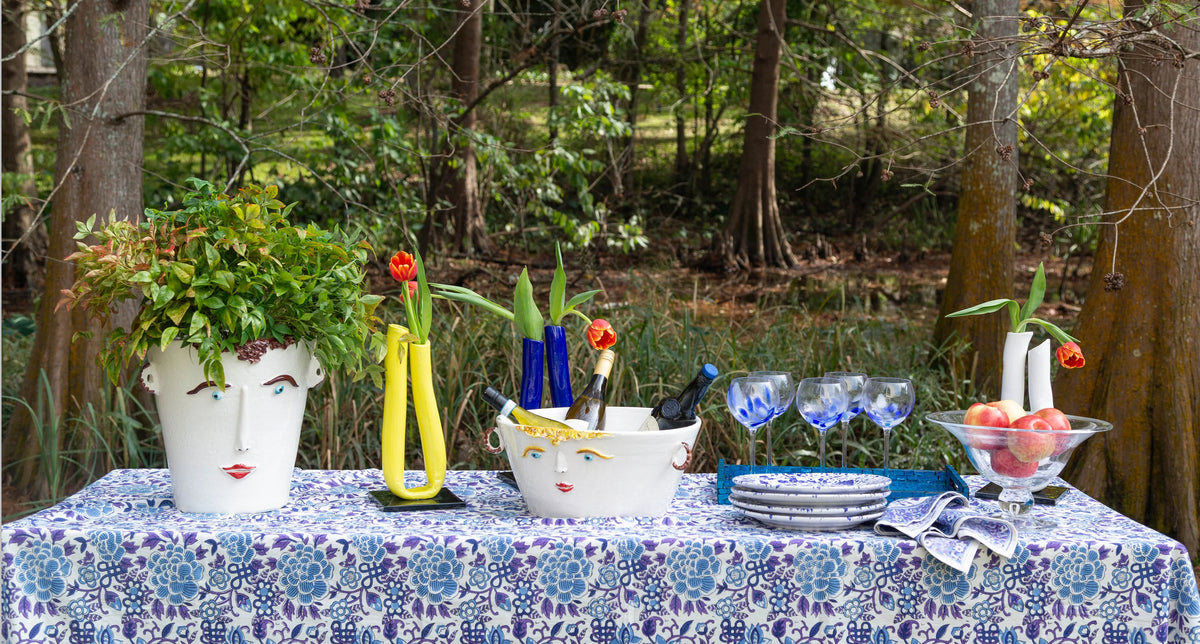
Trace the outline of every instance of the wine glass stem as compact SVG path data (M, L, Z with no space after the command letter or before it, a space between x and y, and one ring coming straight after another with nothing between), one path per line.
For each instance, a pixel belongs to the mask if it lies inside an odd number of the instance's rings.
M765 427L765 450L764 463L769 466L774 465L773 456L772 433L771 424L769 421Z
M751 438L750 443L749 464L752 473L755 467L756 447L756 441L755 430L748 430Z
M884 471L889 469L890 440L891 429L887 427L884 431L885 442L884 461Z
M825 452L826 434L824 430L819 430L819 446L820 466L823 470L826 466Z
M841 423L841 468L848 468L847 457L847 440L849 420L843 420Z

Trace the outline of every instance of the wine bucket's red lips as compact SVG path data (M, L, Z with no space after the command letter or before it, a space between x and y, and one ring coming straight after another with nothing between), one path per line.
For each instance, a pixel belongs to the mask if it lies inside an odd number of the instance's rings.
M241 464L237 464L229 467L222 468L227 474L234 478L239 480L244 478L253 472L257 468L254 466Z
M575 488L572 484L566 483L559 483L555 485L561 492L566 493L571 491Z

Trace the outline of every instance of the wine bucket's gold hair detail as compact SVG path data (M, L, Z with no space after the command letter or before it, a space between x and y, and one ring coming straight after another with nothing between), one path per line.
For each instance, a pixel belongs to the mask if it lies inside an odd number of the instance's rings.
M607 437L612 434L603 432L569 429L558 429L524 425L517 425L515 427L529 436L545 438L550 441L552 445L556 446L561 442L565 440L588 439Z

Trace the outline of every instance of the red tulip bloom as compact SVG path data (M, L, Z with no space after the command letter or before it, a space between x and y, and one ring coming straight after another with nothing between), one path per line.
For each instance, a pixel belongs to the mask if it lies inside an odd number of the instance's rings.
M417 268L415 260L411 254L401 251L397 251L392 257L389 263L389 269L393 278L401 282L411 282L417 279ZM416 289L414 287L410 287L410 292Z
M614 345L617 339L615 331L610 323L603 319L596 319L591 324L587 330L587 338L592 347L599 350L604 350L609 348Z
M1085 363L1085 359L1078 344L1074 342L1066 342L1057 349L1056 354L1059 363L1065 368L1069 369L1083 367Z

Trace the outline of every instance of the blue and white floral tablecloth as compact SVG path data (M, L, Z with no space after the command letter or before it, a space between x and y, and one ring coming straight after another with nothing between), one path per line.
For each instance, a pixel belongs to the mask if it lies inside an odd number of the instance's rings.
M1018 642L1131 644L1157 642L1200 644L1200 595L1183 546L1072 490L1051 510L1061 524L1056 530L1024 534L1011 560L982 549L968 573L959 573L930 557L910 539L877 536L869 527L843 532L792 532L769 529L715 502L714 475L687 475L666 518L557 520L527 516L522 498L488 472L449 472L446 484L468 502L467 510L384 514L366 492L383 487L380 471L296 471L291 503L282 510L252 515L187 515L175 511L165 470L118 470L53 508L3 526L3 636L7 642L138 643L337 642L537 643L794 642L1013 644Z

